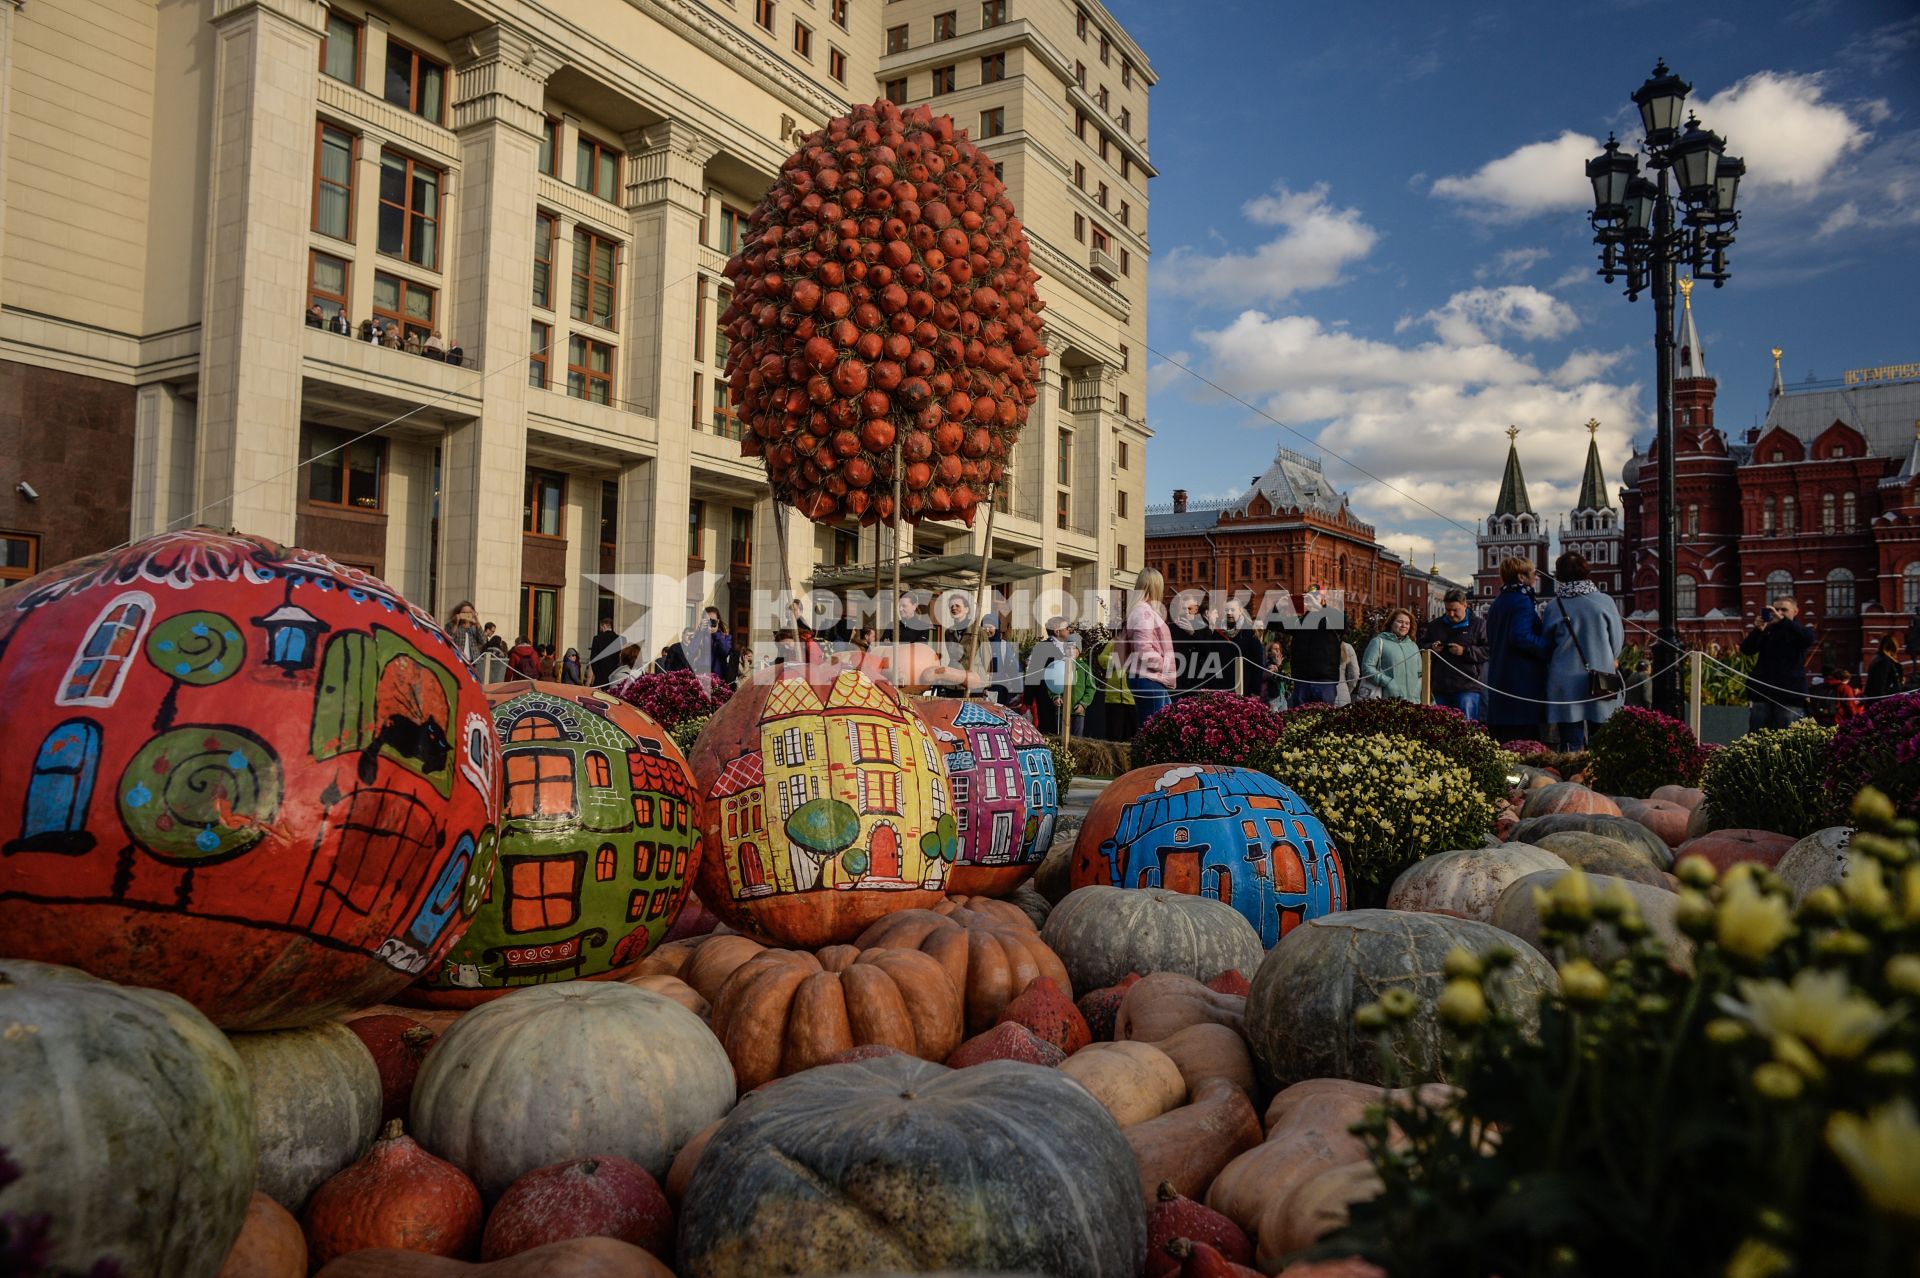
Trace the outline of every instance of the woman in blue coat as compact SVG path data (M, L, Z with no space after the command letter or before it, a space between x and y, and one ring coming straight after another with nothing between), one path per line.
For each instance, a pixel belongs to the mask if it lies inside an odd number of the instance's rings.
M1589 726L1605 722L1622 703L1618 695L1600 700L1589 700L1588 670L1610 673L1618 671L1618 656L1624 642L1624 628L1613 599L1593 586L1586 561L1578 553L1566 552L1555 561L1556 598L1542 608L1542 616L1551 648L1546 685L1547 719L1558 727L1560 748L1565 751L1585 750Z
M1536 571L1532 561L1511 556L1501 563L1502 590L1485 616L1489 657L1485 666L1488 689L1487 723L1496 739L1502 742L1539 737L1550 647L1535 605L1533 592Z

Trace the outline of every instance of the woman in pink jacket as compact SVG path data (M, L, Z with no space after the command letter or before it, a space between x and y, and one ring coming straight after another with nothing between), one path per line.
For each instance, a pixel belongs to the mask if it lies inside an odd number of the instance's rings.
M1137 725L1143 726L1155 713L1167 707L1177 678L1171 636L1163 615L1164 579L1160 572L1149 567L1140 572L1135 586L1139 598L1127 615L1117 647L1119 663L1135 699Z

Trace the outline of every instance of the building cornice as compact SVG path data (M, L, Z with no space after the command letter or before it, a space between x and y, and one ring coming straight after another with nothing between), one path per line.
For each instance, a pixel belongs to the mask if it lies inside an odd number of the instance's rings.
M328 7L322 0L214 0L210 21L216 25L248 10L259 9L319 35L324 35L327 23ZM19 0L15 0L15 8L22 7Z
M1059 248L1036 234L1029 228L1027 234L1032 250L1032 264L1043 277L1052 276L1116 319L1126 323L1130 319L1131 303L1116 290L1098 280L1084 264L1076 261Z
M629 4L707 53L736 66L746 76L795 109L823 122L846 111L850 100L828 92L716 14L693 0L626 0Z
M1099 0L1079 0L1080 7L1087 9L1090 17L1099 19L1102 27L1110 32L1123 55L1133 63L1135 72L1145 76L1149 86L1158 83L1158 76L1152 69L1150 60L1144 50L1106 6Z

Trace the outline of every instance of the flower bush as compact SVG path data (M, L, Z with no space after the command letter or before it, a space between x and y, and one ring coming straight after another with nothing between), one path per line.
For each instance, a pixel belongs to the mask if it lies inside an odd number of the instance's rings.
M1310 740L1282 739L1265 761L1265 770L1300 795L1334 837L1356 907L1380 903L1393 879L1409 864L1429 854L1479 845L1493 827L1494 808L1467 770L1435 748L1405 736L1327 734Z
M702 715L683 720L669 729L669 735L684 755L691 755L698 738L710 720L711 715Z
M1259 699L1231 693L1197 693L1175 698L1169 706L1155 715L1134 735L1131 762L1134 768L1156 764L1212 764L1230 766L1254 766L1279 737L1283 717Z
M1553 748L1540 741L1529 739L1521 739L1504 743L1504 749L1522 761L1530 763L1537 757L1554 753Z
M1920 1117L1916 1117L1916 1056L1920 1049L1920 843L1885 796L1867 790L1855 802L1854 862L1841 885L1817 888L1795 910L1788 890L1759 867L1739 864L1719 879L1704 861L1684 861L1675 922L1696 944L1691 971L1676 970L1629 897L1571 873L1538 899L1545 944L1558 964L1560 989L1539 995L1539 1030L1523 1033L1518 1015L1486 996L1486 981L1513 960L1511 950L1447 956L1447 982L1431 1010L1453 1035L1449 1075L1461 1090L1434 1106L1419 1100L1370 1111L1361 1130L1384 1189L1313 1250L1318 1256L1363 1255L1399 1278L1546 1278L1550 1275L1891 1275L1908 1273L1920 1246ZM1355 1023L1388 1036L1420 1008L1383 998L1358 1010ZM1603 969L1585 950L1595 924L1604 944L1625 953Z
M1754 828L1802 837L1837 820L1826 781L1836 730L1803 719L1787 729L1748 733L1710 756L1700 783L1717 825L1723 828Z
M1835 733L1827 778L1828 793L1836 805L1861 787L1871 784L1889 796L1903 816L1920 817L1920 693L1908 693L1869 703L1861 715L1842 722Z
M1314 704L1299 707L1283 715L1281 747L1309 742L1330 736L1391 735L1415 741L1437 750L1451 762L1466 769L1479 793L1496 802L1506 797L1512 759L1481 726L1454 709L1384 698L1359 701L1343 707Z
M1064 746L1058 736L1045 737L1052 759L1057 790L1058 802L1065 803L1071 783L1076 775L1076 761L1071 748Z
M686 670L638 675L614 686L611 692L651 716L663 727L671 730L688 719L709 717L730 698L733 690L731 685L713 676Z
M1603 793L1644 799L1662 785L1698 786L1706 755L1686 723L1650 709L1628 706L1620 709L1592 732L1589 745L1593 787Z

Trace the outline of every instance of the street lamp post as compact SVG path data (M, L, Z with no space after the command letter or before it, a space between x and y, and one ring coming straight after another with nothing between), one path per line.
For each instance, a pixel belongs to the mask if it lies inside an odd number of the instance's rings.
M1745 166L1740 158L1724 156L1724 141L1689 116L1683 131L1680 113L1691 88L1660 61L1647 81L1632 96L1644 126L1642 149L1653 180L1640 175L1640 157L1622 151L1614 137L1585 170L1594 190L1594 210L1590 218L1601 253L1600 275L1610 284L1625 276L1630 301L1651 287L1655 317L1659 578L1654 700L1661 712L1678 717L1682 709L1679 661L1682 650L1677 624L1677 538L1673 404L1673 319L1676 266L1685 262L1695 280L1711 280L1717 289L1727 280L1726 255L1739 219L1734 203ZM1683 210L1676 225L1675 195Z

